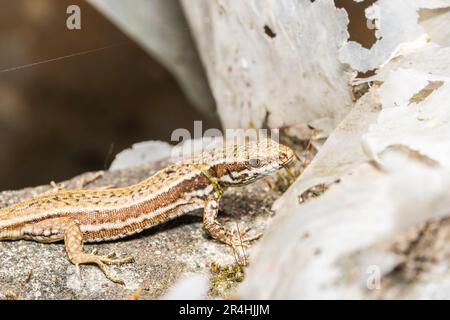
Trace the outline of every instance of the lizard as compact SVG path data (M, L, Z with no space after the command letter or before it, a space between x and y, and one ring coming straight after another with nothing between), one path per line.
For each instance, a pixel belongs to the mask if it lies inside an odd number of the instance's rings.
M0 209L0 240L30 240L46 243L63 241L70 262L75 265L78 275L82 264L93 264L98 266L109 280L123 284L122 280L113 276L106 267L107 264L119 264L131 262L132 257L114 258L114 252L107 255L98 255L96 249L89 253L84 251L84 244L88 243L114 240L132 235L192 211L203 208L203 227L212 238L231 246L243 245L257 238L239 237L217 221L220 197L227 188L249 184L284 167L292 161L295 155L291 148L266 138L255 141L248 141L243 144L228 144L171 164L136 184L125 187L105 189L65 189L39 195Z

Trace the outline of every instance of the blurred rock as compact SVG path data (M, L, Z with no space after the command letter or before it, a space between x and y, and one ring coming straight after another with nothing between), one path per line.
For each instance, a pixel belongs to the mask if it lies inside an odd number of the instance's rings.
M133 0L132 2L120 0L88 0L97 8L134 39L151 55L171 71L194 106L206 116L215 117L215 104L200 60L193 41L185 18L178 0Z

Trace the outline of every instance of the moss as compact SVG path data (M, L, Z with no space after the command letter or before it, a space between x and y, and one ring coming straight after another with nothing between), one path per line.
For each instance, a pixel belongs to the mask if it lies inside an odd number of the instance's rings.
M4 296L4 300L18 300L18 296L17 294L7 293Z
M223 298L227 298L230 294L230 290L231 291L237 287L238 283L242 282L245 276L245 274L242 266L238 264L229 265L225 266L221 266L214 262L210 265L210 269L213 274L213 276L210 281L211 287L209 293L211 297L219 296Z

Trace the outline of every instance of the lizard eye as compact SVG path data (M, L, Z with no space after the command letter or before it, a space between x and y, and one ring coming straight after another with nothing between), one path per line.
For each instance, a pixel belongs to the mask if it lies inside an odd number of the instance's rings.
M249 164L254 167L259 167L261 164L261 160L256 158L251 159L249 160Z

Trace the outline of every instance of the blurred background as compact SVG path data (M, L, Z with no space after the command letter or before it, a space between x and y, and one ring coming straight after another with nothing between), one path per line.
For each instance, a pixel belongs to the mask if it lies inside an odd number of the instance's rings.
M0 72L0 190L16 189L41 184L48 184L51 180L60 181L89 170L101 170L108 167L115 154L137 142L147 140L158 140L169 141L171 133L175 128L184 128L193 131L193 120L203 120L203 129L220 126L219 122L203 117L189 102L170 73L87 2L72 0L0 0L0 71L24 65L21 69ZM67 7L72 4L79 5L82 13L82 30L70 30L66 29ZM25 65L104 47L108 48L27 67Z

